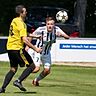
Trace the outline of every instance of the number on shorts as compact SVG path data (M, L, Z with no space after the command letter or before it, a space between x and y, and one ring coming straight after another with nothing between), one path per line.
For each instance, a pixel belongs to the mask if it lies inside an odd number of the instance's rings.
M35 61L38 62L39 61L39 57L36 57L37 60Z

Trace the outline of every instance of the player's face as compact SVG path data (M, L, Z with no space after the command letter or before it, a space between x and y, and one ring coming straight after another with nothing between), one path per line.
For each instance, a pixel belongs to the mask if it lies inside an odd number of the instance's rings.
M25 18L27 13L26 8L21 9L24 11L21 13L21 15L24 19Z
M47 30L48 32L52 32L55 25L55 21L53 20L48 20L50 21L46 21Z

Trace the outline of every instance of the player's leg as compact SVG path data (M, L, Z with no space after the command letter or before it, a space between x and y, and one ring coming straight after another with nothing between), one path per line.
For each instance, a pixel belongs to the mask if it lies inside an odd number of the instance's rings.
M40 69L41 59L40 53L37 53L35 50L34 52L34 56L33 61L35 65L35 70L34 68L33 73L37 73Z
M6 88L12 79L14 75L16 72L17 68L11 67L9 71L6 75L2 86L0 90L0 93L4 93L6 89Z
M27 51L28 53L31 57L32 58L35 65L35 68L33 72L34 73L38 72L40 69L41 60L40 57L40 53L38 53L32 49L30 47Z
M49 54L47 55L43 55L42 58L42 63L44 64L44 68L42 72L38 75L38 77L33 80L33 85L38 86L39 86L39 81L46 77L50 72L51 66L51 55Z
M38 76L38 77L33 80L32 83L34 86L39 86L39 81L46 77L50 72L50 68L44 68L44 69Z
M26 67L27 65L27 67L22 73L18 79L19 80L14 81L14 83L12 83L22 91L26 91L27 90L23 87L22 82L22 81L30 75L31 72L32 74L32 72L35 68L35 66L32 59L28 53L24 50L23 51L23 55L22 53L20 54L22 58L26 65L27 63ZM22 66L22 63L20 63L20 66Z
M8 54L10 62L10 69L8 73L6 75L2 86L0 90L0 93L4 93L6 89L6 88L10 82L17 71L18 67L17 59L18 55L18 52L16 51L8 51Z
M28 54L30 55L32 59L33 59L35 55L35 51L31 48L30 48L28 49L27 50Z

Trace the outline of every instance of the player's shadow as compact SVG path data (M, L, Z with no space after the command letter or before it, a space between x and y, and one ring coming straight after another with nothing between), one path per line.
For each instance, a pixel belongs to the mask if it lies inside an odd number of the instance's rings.
M37 94L37 92L33 92L29 91L30 92L26 91L28 92L13 92L16 94Z
M38 87L64 87L64 85L61 85L51 84L49 85L42 85Z

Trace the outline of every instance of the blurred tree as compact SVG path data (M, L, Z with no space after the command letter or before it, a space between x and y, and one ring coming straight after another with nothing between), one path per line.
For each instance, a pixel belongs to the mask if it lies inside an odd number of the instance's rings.
M85 23L86 27L85 36L88 37L96 37L96 0L88 0L87 10L86 17L86 25Z
M84 36L85 34L85 18L86 12L87 0L76 0L75 6L74 9L74 24L78 27L80 34L80 36Z

